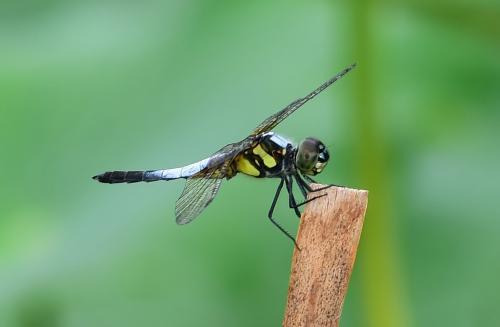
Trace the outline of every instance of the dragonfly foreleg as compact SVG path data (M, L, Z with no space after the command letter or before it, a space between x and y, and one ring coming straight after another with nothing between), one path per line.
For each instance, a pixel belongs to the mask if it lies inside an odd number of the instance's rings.
M305 199L307 199L307 194L308 192L305 186L304 187L305 182L302 182L304 181L300 179L300 175L298 178L297 175L299 174L295 173L294 176L296 180L300 190Z
M314 179L309 176L304 174L304 178L310 183L317 183Z
M294 174L294 176L296 180L299 187L302 191L306 200L300 203L296 204L296 207L299 207L317 199L321 197L327 195L325 194L317 196L316 196L310 199L307 199L307 189L309 186L298 174Z
M298 174L294 175L299 182L300 180L299 184L302 183L302 185L306 188L308 192L316 192L324 190L334 186L344 188L345 186L338 185L334 184L330 184L316 189L312 189L309 184L305 181L304 180L305 178L308 182L318 184L320 184L307 175L303 175L304 179Z

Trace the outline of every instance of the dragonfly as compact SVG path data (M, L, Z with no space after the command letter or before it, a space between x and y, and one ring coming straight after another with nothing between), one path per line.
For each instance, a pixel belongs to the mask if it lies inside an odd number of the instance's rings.
M229 180L239 173L258 178L275 178L280 180L268 213L268 218L277 228L297 245L295 238L280 225L273 216L276 204L284 185L289 195L289 207L295 211L299 219L301 215L299 207L320 197L314 196L308 199L308 194L320 191L333 185L313 189L310 184L317 182L311 177L321 173L331 157L324 143L314 137L307 137L296 145L284 137L272 131L275 127L302 106L351 71L356 66L355 62L341 71L308 94L292 102L281 110L266 119L253 130L250 135L240 141L226 145L212 155L202 160L179 168L136 171L109 171L91 177L99 182L108 184L165 181L180 179L186 179L185 186L175 205L176 223L182 225L189 223L199 216L202 212L213 200L216 196L224 179ZM298 203L292 191L295 180L304 198L302 202Z

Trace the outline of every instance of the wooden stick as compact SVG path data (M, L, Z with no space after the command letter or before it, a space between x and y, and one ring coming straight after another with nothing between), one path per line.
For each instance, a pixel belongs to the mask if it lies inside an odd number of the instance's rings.
M295 249L293 255L287 302L283 326L338 326L342 308L354 262L362 228L368 199L368 191L337 187L331 187L323 191L309 193L309 198L323 194L326 195L307 204L301 219L297 237L297 241L300 251ZM315 190L325 185L313 184Z

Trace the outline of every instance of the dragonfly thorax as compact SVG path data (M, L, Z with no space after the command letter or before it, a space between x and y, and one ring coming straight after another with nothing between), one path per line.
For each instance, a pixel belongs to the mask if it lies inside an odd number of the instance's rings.
M243 173L255 177L276 177L282 175L289 165L293 168L293 159L291 166L286 163L291 161L285 159L294 155L291 153L287 153L287 148L292 145L288 140L279 135L269 131L268 133L262 134L251 147L240 153L233 162L234 171Z
M317 139L309 137L300 142L296 152L295 163L298 170L302 173L306 175L316 175L320 173L326 165L329 159L329 153L325 146L322 142Z

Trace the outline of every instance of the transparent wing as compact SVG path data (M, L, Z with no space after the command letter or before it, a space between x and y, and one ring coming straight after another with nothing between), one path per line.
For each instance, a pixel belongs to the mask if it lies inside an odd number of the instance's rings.
M187 179L183 192L177 201L175 209L176 215L176 222L179 224L187 224L196 218L212 201L216 195L224 178L230 178L235 175L230 169L232 161L242 151L251 146L254 141L254 137L248 137L242 141L226 145L211 156L207 164L206 168L195 174Z
M212 202L218 191L222 182L222 179L191 178L190 178L186 182L183 192L177 201L175 210L176 212L176 222L179 224L187 224L193 220Z
M341 78L345 75L356 66L356 64L352 64L324 83L306 96L302 98L297 99L277 113L271 116L265 120L259 125L256 128L252 133L252 135L257 135L271 131L273 128L295 111L307 102L323 91L325 89Z
M182 193L176 203L175 211L176 213L176 222L179 224L187 224L193 220L210 204L217 194L223 179L226 175L227 168L231 161L227 161L217 167L205 170L187 179L186 184Z

